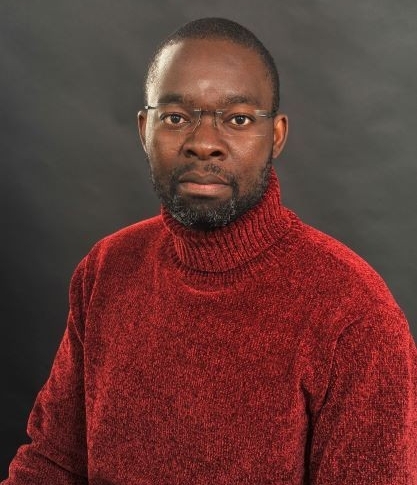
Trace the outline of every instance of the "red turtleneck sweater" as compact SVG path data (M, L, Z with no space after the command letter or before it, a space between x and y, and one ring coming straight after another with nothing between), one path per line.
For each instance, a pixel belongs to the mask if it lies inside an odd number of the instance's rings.
M326 485L417 485L416 437L417 433L416 349L405 319L382 280L365 262L340 243L306 225L280 205L277 179L274 173L263 201L234 223L208 233L185 229L167 214L133 225L99 242L77 268L71 284L69 321L50 376L37 399L27 428L33 443L21 447L12 463L6 485L220 485L303 484Z

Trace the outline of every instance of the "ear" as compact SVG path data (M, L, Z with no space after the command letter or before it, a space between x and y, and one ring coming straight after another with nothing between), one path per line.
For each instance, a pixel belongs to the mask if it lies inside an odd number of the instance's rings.
M274 135L273 148L272 155L273 153L273 158L277 158L280 153L284 147L287 138L288 132L288 117L284 114L277 114L274 119L274 129L273 127Z
M147 115L147 111L145 110L141 110L138 112L137 119L139 136L145 153L147 153L146 144L146 129Z

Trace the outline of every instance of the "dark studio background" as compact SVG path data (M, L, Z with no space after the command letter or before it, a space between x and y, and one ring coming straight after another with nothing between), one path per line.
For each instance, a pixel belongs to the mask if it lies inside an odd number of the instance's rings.
M148 180L148 170L136 133L136 112L142 104L141 84L148 57L161 39L184 22L203 16L224 16L237 20L253 30L269 48L277 61L282 80L282 108L290 117L290 137L285 151L276 163L285 202L307 222L340 239L371 263L383 276L408 317L413 334L417 337L417 302L414 295L417 281L416 157L417 5L414 1L371 0L356 2L306 0L290 2L281 0L194 1L83 0L1 0L0 7L0 109L1 286L0 365L1 374L0 479L6 476L8 463L25 437L26 420L36 394L48 375L51 363L65 326L68 281L75 266L96 240L126 225L158 213L159 206Z

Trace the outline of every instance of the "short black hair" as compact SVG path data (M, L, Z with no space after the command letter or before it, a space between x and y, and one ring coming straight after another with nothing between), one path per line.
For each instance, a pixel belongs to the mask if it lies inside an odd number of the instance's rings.
M227 40L255 51L260 57L264 64L272 85L273 103L272 107L273 111L278 111L280 99L279 88L279 76L274 59L270 53L259 39L249 30L238 23L224 18L208 17L194 20L184 25L167 37L159 46L150 60L144 86L145 97L147 102L149 86L153 81L155 77L159 58L162 52L166 47L187 39L216 39Z

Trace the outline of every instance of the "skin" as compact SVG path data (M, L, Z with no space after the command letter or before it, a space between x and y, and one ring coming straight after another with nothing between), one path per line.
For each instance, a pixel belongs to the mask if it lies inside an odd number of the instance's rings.
M241 212L258 202L265 188L260 189L262 179L269 170L271 160L280 154L286 141L288 122L286 115L278 114L273 118L262 122L262 136L244 137L223 136L213 124L213 116L203 115L201 123L193 133L168 133L155 129L157 118L154 110L144 111L138 113L138 125L141 142L149 160L152 178L158 193L164 204L164 194L172 193L185 205L203 213L223 206L233 198L249 201ZM227 97L244 96L256 103L256 109L272 110L272 86L265 67L259 55L250 49L226 40L200 40L188 39L165 48L159 59L155 78L148 90L148 104L154 106L173 94L182 96L191 106L209 110L223 108ZM206 229L211 227L196 224L195 229ZM174 174L177 178L174 186L172 180Z

